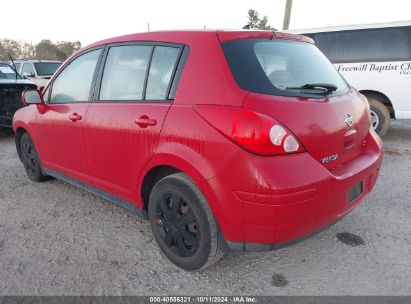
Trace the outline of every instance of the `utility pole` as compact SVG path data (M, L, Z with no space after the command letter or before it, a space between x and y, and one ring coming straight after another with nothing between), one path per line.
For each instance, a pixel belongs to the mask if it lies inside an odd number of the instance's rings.
M150 32L150 23L148 21L147 26L147 31Z
M286 0L285 12L284 14L283 25L282 29L284 30L288 30L289 28L291 14L292 6L292 0Z

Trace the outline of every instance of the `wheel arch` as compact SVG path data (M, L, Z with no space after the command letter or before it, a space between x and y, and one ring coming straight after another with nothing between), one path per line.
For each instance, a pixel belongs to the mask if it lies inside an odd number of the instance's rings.
M148 199L152 189L157 181L165 177L174 173L181 172L185 174L193 181L203 194L208 202L213 213L219 223L223 216L222 211L216 197L205 176L193 165L181 157L171 154L162 153L154 155L149 164L145 168L142 173L139 181L138 194L139 197L138 202L139 208L148 209Z
M154 186L158 181L165 177L178 172L183 172L175 167L168 165L158 165L151 168L146 173L142 181L140 194L141 198L142 205L145 210L148 210L149 197Z
M364 90L359 90L359 92L367 97L367 98L372 97L376 98L377 99L383 103L387 108L390 114L391 118L395 119L395 110L394 106L391 101L389 97L385 94L381 92L374 90L362 89Z

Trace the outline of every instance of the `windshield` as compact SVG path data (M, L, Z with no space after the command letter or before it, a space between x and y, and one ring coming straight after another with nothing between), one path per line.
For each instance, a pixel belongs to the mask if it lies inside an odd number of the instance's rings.
M4 63L0 63L0 79L16 79L16 74L13 69L10 65ZM22 78L18 75L17 74L17 79L21 79Z
M52 76L59 67L60 67L61 63L47 62L43 62L39 63L34 63L35 66L37 71L38 76Z
M222 45L226 57L232 72L239 86L249 91L266 94L289 96L315 97L334 96L341 95L348 92L349 88L347 83L323 54L314 45L307 43L292 41L257 39L242 39L225 42Z

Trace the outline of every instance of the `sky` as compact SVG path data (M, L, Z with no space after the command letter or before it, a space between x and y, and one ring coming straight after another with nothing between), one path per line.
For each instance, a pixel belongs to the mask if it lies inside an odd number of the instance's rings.
M0 38L6 38L26 41L36 43L43 39L49 39L55 42L66 40L71 41L77 40L81 41L83 46L102 39L125 34L147 31L149 22L151 31L158 30L215 28L224 29L240 29L247 23L247 13L249 9L256 9L261 16L266 15L270 25L281 30L285 5L286 0L254 0L250 1L240 0L233 1L215 0L200 1L192 0L143 0L68 0L64 1L52 0L26 0L12 1L0 0L1 5L0 30ZM411 0L294 0L290 25L290 29L300 29L326 26L386 22L411 20Z

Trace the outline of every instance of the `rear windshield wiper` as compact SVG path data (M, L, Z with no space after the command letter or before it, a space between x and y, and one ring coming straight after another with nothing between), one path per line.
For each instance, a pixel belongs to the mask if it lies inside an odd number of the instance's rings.
M309 92L312 93L320 93L329 94L337 90L338 88L337 86L333 84L321 83L309 83L311 84L306 84L300 87L286 87L287 90L314 90L313 92ZM315 91L315 90L319 90L318 89L323 91L321 92Z

